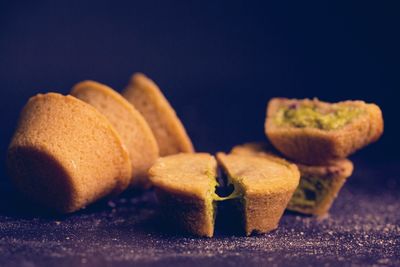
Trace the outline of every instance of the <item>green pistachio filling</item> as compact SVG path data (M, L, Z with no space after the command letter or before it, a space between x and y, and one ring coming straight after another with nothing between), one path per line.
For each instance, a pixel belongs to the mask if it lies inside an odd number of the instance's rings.
M212 216L214 221L216 217L218 208L217 207L217 202L241 198L243 195L243 191L241 186L233 183L231 178L228 175L227 179L228 177L227 185L233 185L234 189L228 196L223 197L219 196L216 192L217 191L217 187L220 186L216 178L211 172L207 170L206 173L207 175L210 179L210 188L208 192L208 196L206 199L206 212Z
M289 203L289 207L293 208L297 207L302 208L307 208L311 209L317 206L325 197L331 186L331 181L328 179L323 179L312 177L301 177L299 185L293 195Z
M241 184L240 180L236 179L232 179L229 175L226 175L226 181L221 185L216 181L215 191L213 193L214 213L216 217L217 211L221 213L222 216L218 217L220 225L224 225L224 228L234 232L241 231L241 227L245 226L244 212L245 202L243 185ZM218 192L219 185L222 188L230 188L234 187L232 191L228 190L228 192ZM232 223L232 220L236 222L242 222L240 223ZM229 216L223 216L224 214Z
M210 182L210 186L208 192L206 200L206 212L212 216L213 217L213 221L215 224L215 221L217 213L217 205L215 197L215 191L218 185L218 183L215 176L208 170L207 169L206 174L209 178Z
M242 197L243 194L241 189L237 186L234 186L234 191L229 195L225 197L222 197L218 196L215 192L213 197L214 201L223 201L227 200L234 199Z
M337 104L332 104L328 109L319 107L311 103L302 103L304 104L294 105L287 107L283 107L278 110L275 117L275 122L281 126L291 126L301 128L308 127L326 130L333 130L338 129L346 125L361 114L364 113L362 109L356 107Z
M218 206L217 208L217 203L219 202L236 199L240 199L243 195L243 191L241 186L233 183L231 177L226 177L228 178L227 185L233 185L234 189L233 190L228 196L222 197L217 194L217 187L220 186L216 178L212 174L207 172L207 174L210 178L210 187L206 201L206 209L208 214L212 214L214 223L217 214Z
M241 186L235 182L235 184L232 180L231 177L227 176L227 182L225 186L233 186L233 190L228 196L222 197L217 194L217 187L220 186L220 185L216 179L213 180L213 187L214 189L212 197L214 201L221 201L233 199L242 197L243 195L243 191Z

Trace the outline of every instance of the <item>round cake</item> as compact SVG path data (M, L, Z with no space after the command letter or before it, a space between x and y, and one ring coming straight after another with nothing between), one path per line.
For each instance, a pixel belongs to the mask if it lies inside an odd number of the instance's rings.
M111 193L118 193L126 189L129 184L132 172L129 156L117 132L108 120L93 107L74 97L53 93L35 95L30 99L22 111L17 128L8 149L8 164L9 170L16 187L29 199L43 207L56 212L66 213L75 211Z
M270 231L276 229L286 207L299 183L300 175L299 171L295 164L292 164L283 160L278 160L274 157L263 157L248 155L244 155L217 153L217 159L219 164L227 174L229 179L234 185L242 199L242 206L245 232L248 236L253 233L265 233Z
M146 188L150 186L147 173L149 169L157 159L159 154L157 142L148 124L139 112L125 99L118 93L109 87L105 85L92 81L83 81L74 86L71 92L72 95L82 100L96 108L99 111L110 121L121 137L129 153L132 165L132 174L131 185Z
M217 164L215 158L209 154L205 153L181 153L158 159L149 172L151 180L156 190L157 196L162 208L165 218L173 224L183 229L192 234L199 236L212 237L214 232L215 215L216 213L215 192L217 172Z
M162 93L158 86L154 82L144 75L139 73L133 75L129 84L122 94L144 117L150 126L157 140L160 151L160 156L165 156L180 153L192 153L194 150L192 143L182 123L177 116L175 111Z

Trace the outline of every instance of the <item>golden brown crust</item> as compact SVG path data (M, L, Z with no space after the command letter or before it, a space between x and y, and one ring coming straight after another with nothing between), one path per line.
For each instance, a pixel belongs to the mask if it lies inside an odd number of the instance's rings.
M269 103L267 109L267 116L265 124L265 132L272 144L284 155L294 160L307 164L323 164L330 160L338 158L345 158L359 149L377 140L383 132L383 121L382 114L378 106L360 101L345 101L340 103L344 105L350 105L358 107L365 110L365 114L360 115L350 123L341 128L334 130L323 130L309 127L303 128L299 128L287 126L279 126L275 124L274 119L275 114L280 107L301 102L312 102L324 106L329 106L329 103L316 100L303 100L279 98L273 98Z
M197 236L204 237L212 237L214 233L214 214L210 214L209 207L207 207L206 202L202 199L184 194L173 194L169 191L165 191L160 188L156 188L156 193L158 201L161 203L161 213L164 217L163 219L172 223L177 229L182 230Z
M287 209L307 214L322 216L328 212L330 208L347 178L351 176L353 169L353 165L351 161L347 159L337 159L335 160L331 160L324 165L320 166L313 165L315 166L301 164L297 164L301 175L301 179L307 179L308 177L316 179L325 180L328 185L325 189L324 198L313 207L301 206L294 201L290 201L287 207ZM232 148L231 153L242 155L251 155L271 158L279 156L272 146L267 143L259 142L255 142L253 143L247 143L242 145L238 145Z
M144 117L150 126L157 140L160 151L160 156L165 156L183 152L186 153L192 153L194 150L192 143L183 125L177 116L174 110L157 85L151 80L143 74L137 73L133 75L129 84L122 94Z
M257 156L262 156L278 160L284 162L286 162L286 164L290 163L290 162L284 159L274 147L270 144L266 142L249 142L241 145L237 145L232 148L230 152L232 154L242 155Z
M93 106L107 117L107 118L119 133L129 153L133 169L131 181L130 185L146 188L150 186L147 173L149 169L157 159L159 154L157 142L148 124L139 112L124 98L110 87L94 81L84 81L75 85L70 94L80 99Z
M242 187L248 192L252 192L261 194L273 192L287 191L288 188L293 188L293 191L297 186L300 175L297 166L284 160L277 161L276 158L263 157L259 157L248 155L226 154L219 151L216 156L219 163L227 172L230 177L241 184Z
M244 155L217 153L217 159L220 165L226 172L231 179L235 186L239 186L243 194L244 215L245 223L245 231L248 236L253 232L260 233L265 233L274 229L278 226L279 221L294 191L297 187L299 182L300 174L296 165L287 162L283 160L277 161L275 157L264 157L249 155Z
M319 177L321 176L333 178L332 177L350 177L353 171L353 165L351 161L347 159L336 159L338 160L333 160L329 162L329 164L322 166L314 166L301 164L297 164L298 167L302 175L307 176L315 176Z
M368 112L370 116L370 121L376 123L372 123L371 122L369 139L371 140L371 143L377 141L383 133L384 128L384 124L383 117L381 109L376 105L371 103L368 107Z
M191 196L195 196L199 198L204 198L208 197L210 188L210 183L215 181L217 174L217 164L214 157L207 153L181 153L160 158L156 162L150 169L149 172L150 180L155 187L160 188L173 194L179 194Z
M217 164L215 158L209 154L205 153L182 153L160 158L149 171L150 179L156 190L157 196L163 210L167 218L190 233L199 236L212 237L214 230L214 221L213 196L216 184L217 168Z
M276 229L288 203L292 196L295 189L284 192L264 194L247 194L244 198L245 222L245 232L248 236L254 233L260 234L261 233L266 233Z
M105 117L92 107L74 97L52 93L40 94L30 99L21 113L18 126L8 149L8 165L10 173L17 188L31 200L54 211L65 213L75 211L111 193L119 193L128 186L132 171L128 154L124 147L120 138L113 127Z

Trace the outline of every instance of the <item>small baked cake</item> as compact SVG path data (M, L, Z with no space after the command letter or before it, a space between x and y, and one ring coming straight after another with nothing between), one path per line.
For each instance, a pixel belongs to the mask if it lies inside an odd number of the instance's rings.
M301 163L314 165L317 164L324 164L330 160L340 158L345 158L361 148L377 140L383 134L383 122L382 113L379 107L374 104L369 104L362 101L347 101L335 103L329 103L320 101L316 99L306 99L300 100L296 99L274 98L268 104L265 126L265 132L271 143L284 155L289 158Z
M311 166L300 164L297 165L300 171L301 175L300 183L288 205L287 209L289 210L296 211L301 213L319 216L323 216L327 214L338 194L348 177L351 176L353 169L353 165L351 161L347 159L336 159L338 160L333 160L323 166Z
M216 210L215 199L215 189L217 185L217 164L215 158L209 154L205 153L181 153L175 155L159 158L149 172L150 179L155 188L160 205L166 219L173 222L176 225L197 236L212 237L214 232L214 226Z
M195 152L191 141L183 125L168 101L162 93L158 86L154 82L144 75L140 73L137 73L132 76L130 83L122 93L122 94L144 117L150 126L158 143L160 151L160 156L165 156L180 153L188 153Z
M244 228L247 235L254 233L265 233L277 228L281 217L287 205L299 183L300 174L296 166L281 159L263 157L248 155L242 155L217 153L217 161L226 173L231 183L233 183L235 190L241 192L239 195L242 201L242 205Z
M351 161L347 159L339 159L335 160L332 160L322 166L297 164L301 175L300 182L287 207L287 209L301 213L322 216L327 214L334 201L345 182L351 175L353 170L353 165ZM246 143L246 144L235 146L230 152L234 154L247 155L251 155L270 158L280 158L269 143Z
M35 95L31 98L22 110L17 128L8 149L8 167L15 186L28 198L41 206L53 211L64 213L73 212L111 193L119 193L128 187L131 178L132 170L128 153L124 147L120 137L109 121L93 107L74 97L53 93Z
M105 115L120 135L129 153L132 165L132 174L131 185L146 188L150 186L147 173L149 169L157 159L159 154L157 142L149 126L141 114L124 98L118 93L109 87L100 83L92 81L84 81L75 85L72 90L71 94L96 108L100 112Z

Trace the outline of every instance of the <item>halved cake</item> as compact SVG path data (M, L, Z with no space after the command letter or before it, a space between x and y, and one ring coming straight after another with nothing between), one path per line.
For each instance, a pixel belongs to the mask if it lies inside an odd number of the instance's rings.
M243 222L246 235L254 233L265 233L277 228L281 217L299 182L300 175L296 165L287 162L287 161L280 159L247 155L241 155L218 153L217 160L223 169L227 174L230 180L234 185L236 190L240 192L239 196L242 201Z
M298 184L300 175L296 166L285 161L253 156L217 154L217 161L228 175L228 184L233 184L235 190L225 197L221 197L216 194L217 180L217 162L212 155L204 153L184 153L160 158L150 170L150 178L154 186L163 211L167 218L194 235L212 237L213 233L218 201L238 200L238 208L242 214L242 221L235 221L234 224L242 225L247 236L253 233L265 233L276 228L287 204Z
M159 158L149 172L150 179L155 188L158 199L165 217L165 219L169 220L190 233L199 236L212 237L214 232L214 226L216 210L215 203L216 196L215 191L217 184L217 163L214 157L206 153L182 153L161 158Z
M160 151L160 156L165 156L180 153L192 153L194 150L192 143L183 125L172 107L159 88L154 82L144 75L140 73L137 73L132 76L130 83L122 93L122 94L143 116L149 124L158 143Z
M313 166L301 164L297 164L301 175L300 182L287 207L287 209L306 214L310 214L320 216L327 214L334 201L347 178L351 176L353 169L353 165L351 161L347 159L338 159L336 160L332 160L321 166ZM242 155L251 155L270 158L279 158L279 156L274 150L272 146L266 143L248 143L233 147L230 153Z
M330 160L340 158L345 158L359 149L377 140L383 132L383 122L382 113L379 107L374 104L368 104L362 101L347 101L335 103L329 103L320 101L316 99L311 100L307 99L302 100L281 98L273 98L268 105L265 126L265 131L267 136L276 149L289 158L305 164L324 164Z
M149 126L141 114L124 98L118 93L109 87L100 83L93 81L84 81L75 85L71 91L71 95L76 97L93 106L107 118L119 133L130 156L132 167L132 174L131 185L146 188L150 186L147 173L149 169L154 163L158 157L159 153L157 142Z
M8 149L8 168L14 183L18 190L31 200L52 211L66 213L75 211L111 193L119 193L128 187L131 178L132 170L128 154L119 135L109 121L93 107L74 97L53 93L35 95L31 98L22 110L17 128Z

